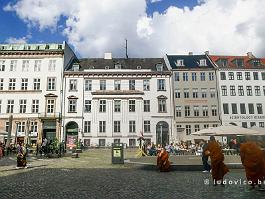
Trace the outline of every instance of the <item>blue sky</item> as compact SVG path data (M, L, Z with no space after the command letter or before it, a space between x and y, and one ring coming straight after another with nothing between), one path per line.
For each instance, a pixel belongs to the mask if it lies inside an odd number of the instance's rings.
M0 43L6 43L6 40L11 37L16 38L21 38L27 35L31 35L30 36L27 41L30 43L57 42L61 42L68 39L61 32L62 28L57 27L55 30L51 30L47 29L40 31L37 26L30 27L22 20L17 16L15 12L9 12L2 10L6 5L11 2L15 2L17 1L4 0L0 0L0 8L1 6L0 15L0 28L1 32L0 37ZM182 8L185 6L192 8L197 4L197 0L163 0L154 3L148 2L146 11L148 15L152 15L154 11L155 12L163 13L168 7L172 6L176 6ZM58 25L65 26L65 18L61 17L60 21L59 21Z

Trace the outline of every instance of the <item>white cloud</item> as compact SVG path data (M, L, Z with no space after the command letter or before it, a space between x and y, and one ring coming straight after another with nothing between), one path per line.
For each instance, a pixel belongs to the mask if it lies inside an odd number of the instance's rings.
M18 38L10 37L6 39L5 42L7 43L22 44L27 43L28 39L27 37Z
M150 0L151 3L154 3L162 1L163 0Z
M5 11L15 11L20 18L30 25L37 25L41 30L47 28L55 29L61 17L64 16L66 20L63 32L68 40L83 57L103 56L104 52L111 51L116 56L124 56L124 39L128 38L129 56L138 56L142 57L147 56L162 56L166 53L186 53L192 51L196 53L200 53L210 49L210 53L233 54L244 54L249 51L259 56L265 56L265 49L263 46L265 42L265 13L263 9L265 6L265 1L255 0L197 0L201 3L191 10L187 7L183 9L171 6L161 14L156 12L151 16L147 16L146 9L146 0L103 0L99 1L89 0L64 0L62 7L61 0L20 0L16 3L7 5Z

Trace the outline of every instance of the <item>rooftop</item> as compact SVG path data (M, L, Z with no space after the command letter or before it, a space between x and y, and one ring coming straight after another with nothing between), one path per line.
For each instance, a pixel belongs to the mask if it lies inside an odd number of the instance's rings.
M50 43L48 44L0 44L0 51L60 51L64 50L65 44L63 43L57 44L59 43Z

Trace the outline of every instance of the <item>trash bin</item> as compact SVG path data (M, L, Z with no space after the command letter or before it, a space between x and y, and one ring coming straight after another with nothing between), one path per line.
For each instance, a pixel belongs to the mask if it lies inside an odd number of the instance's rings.
M124 164L124 150L123 150L124 148L123 143L112 143L112 164Z

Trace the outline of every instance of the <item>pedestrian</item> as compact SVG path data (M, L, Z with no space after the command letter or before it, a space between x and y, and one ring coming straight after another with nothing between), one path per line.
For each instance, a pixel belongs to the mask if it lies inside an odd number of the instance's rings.
M3 145L1 141L0 143L0 160L3 156L3 151L2 148L3 150Z
M203 168L203 172L210 172L211 168L211 167L208 163L208 158L209 156L205 154L206 148L207 150L208 145L207 141L202 141L204 142L202 148L202 156Z
M245 142L247 143L242 143L240 146L240 155L242 163L245 169L246 175L248 182L252 182L250 184L254 190L256 185L260 185L264 182L265 178L265 157L263 153L264 153L261 149L256 143L249 141Z
M162 148L160 153L158 154L157 159L157 165L160 171L163 172L168 172L170 169L170 165L168 152L163 148Z
M27 168L26 163L27 165L26 158L26 152L25 152L26 150L24 146L21 142L19 142L17 148L17 167L15 168Z
M229 172L229 170L225 164L224 163L224 156L222 152L222 150L220 146L216 141L214 136L210 136L210 140L207 147L206 146L205 155L206 155L210 156L211 162L212 175L214 186L216 186L220 180L221 182L220 184L224 185L223 182L223 178L225 174Z
M45 138L44 137L41 147L42 147L42 151L46 156L47 152L47 144L48 140Z

